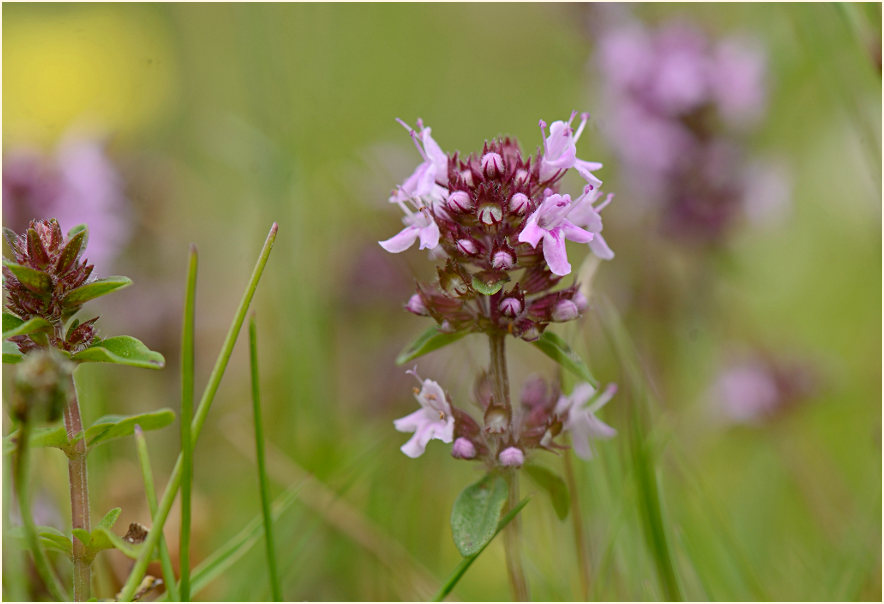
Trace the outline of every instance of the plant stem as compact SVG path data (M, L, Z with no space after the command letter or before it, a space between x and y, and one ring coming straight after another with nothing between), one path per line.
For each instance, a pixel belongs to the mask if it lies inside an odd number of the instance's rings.
M257 339L255 318L253 313L249 325L250 360L255 441L260 495L261 499L266 549L272 594L274 601L278 602L282 601L282 592L277 569L272 525L271 504L266 470L264 440L261 411L257 350Z
M590 591L590 564L585 536L579 499L570 450L566 450L563 455L565 477L571 501L571 513L578 563L578 573L581 585L581 595L583 601L589 601Z
M494 395L495 403L505 405L510 414L510 430L519 423L510 403L509 394L509 385L505 352L505 334L492 332L489 336L490 350L490 371L494 386ZM520 551L520 520L517 516L504 530L504 546L506 554L508 575L511 586L514 601L528 601L527 585L522 567ZM512 510L519 504L519 494L518 475L516 470L511 470L506 474L509 490L506 510Z
M192 244L190 249L186 287L181 346L181 409L180 426L182 466L181 495L181 521L179 537L179 560L180 578L179 595L182 602L190 601L190 542L192 510L191 498L193 475L193 442L191 436L191 423L193 416L194 378L195 355L194 349L195 311L195 295L198 259L196 246Z
M88 534L91 530L86 460L87 449L75 384L71 375L68 402L64 410L64 421L70 446L68 452L72 525L74 529L84 529ZM86 545L73 537L73 591L74 601L84 601L90 599L91 563L87 558Z
M32 516L29 492L29 426L27 422L23 422L19 431L16 459L14 464L13 475L20 513L22 520L28 545L31 551L37 571L53 598L59 601L66 601L69 597L61 583L54 573L47 557L39 541L36 525Z

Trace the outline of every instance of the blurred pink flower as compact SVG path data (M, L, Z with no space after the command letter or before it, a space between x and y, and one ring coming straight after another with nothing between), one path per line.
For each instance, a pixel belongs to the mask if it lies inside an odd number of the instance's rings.
M416 373L411 372L422 384L420 391L415 388L415 397L422 407L413 413L394 421L394 425L397 431L404 432L414 432L414 436L401 447L402 452L413 459L423 454L428 443L433 439L438 439L446 443L451 443L453 439L455 421L451 407L441 386L433 380L420 380Z
M616 430L605 424L594 415L600 409L613 397L618 387L614 384L609 385L599 394L593 386L587 383L581 383L576 386L570 396L560 396L555 408L555 413L563 418L563 429L571 432L572 438L572 444L575 454L582 459L589 460L594 456L591 444L593 440L613 438L616 434ZM592 399L592 404L587 406Z

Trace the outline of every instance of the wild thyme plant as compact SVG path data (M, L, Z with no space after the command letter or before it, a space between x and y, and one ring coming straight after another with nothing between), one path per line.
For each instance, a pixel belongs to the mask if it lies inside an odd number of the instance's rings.
M576 455L587 460L592 454L590 440L614 436L615 432L594 415L615 394L614 384L601 390L583 363L547 326L577 320L588 306L576 282L564 287L561 280L572 272L564 241L586 244L597 257L608 260L614 256L602 236L601 210L613 199L611 193L603 197L600 180L593 174L602 164L577 159L576 145L589 119L584 113L575 132L572 126L576 111L567 122L540 123L544 143L533 157L524 155L517 142L507 137L486 142L480 154L445 154L420 120L416 131L404 123L424 160L389 199L403 209L405 229L379 244L387 251L400 254L417 242L437 264L437 281L419 284L405 308L414 314L432 318L436 323L397 359L400 365L471 333L485 334L489 342L490 363L476 378L474 414L452 400L439 383L410 371L421 384L414 392L421 409L394 422L396 430L415 433L401 448L408 457L419 457L433 438L452 445L453 458L482 462L489 474L463 491L456 500L451 519L454 541L465 558L476 556L495 535L502 511L514 511L519 502L518 471L536 450L558 451L567 447L555 439L569 432ZM568 397L539 379L527 383L518 404L511 398L505 344L510 337L532 344L584 379ZM528 593L518 549L518 523L514 520L504 531L509 578L515 599L526 600ZM577 198L558 192L562 178L574 169L586 183ZM528 473L545 480L562 481L536 465Z
M40 575L56 599L68 599L42 549L45 542L69 555L73 562L73 600L80 601L90 599L91 563L100 550L118 547L128 549L111 529L121 509L113 509L93 528L91 519L86 456L96 445L132 433L137 424L146 430L171 424L175 416L170 409L132 417L106 416L87 428L83 425L73 372L82 362L106 362L158 369L164 366L164 357L128 335L103 339L96 333L96 317L83 321L75 317L84 303L131 284L127 277L92 278L93 267L83 256L89 233L83 224L64 234L55 219L31 221L26 232L19 234L3 229L13 258L3 258L5 306L3 314L3 363L19 363L10 413L18 428L7 440L16 451L14 478L25 536ZM68 457L73 540L56 530L35 527L29 505L28 453L31 446L59 447ZM62 416L64 426L54 426Z

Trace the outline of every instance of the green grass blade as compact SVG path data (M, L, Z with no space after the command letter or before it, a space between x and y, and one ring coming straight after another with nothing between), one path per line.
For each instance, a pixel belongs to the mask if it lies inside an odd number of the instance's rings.
M151 466L145 438L140 426L136 426L134 434L137 454L141 471L150 512L152 517L156 515L157 503L156 494ZM175 578L174 572L165 538L161 536L159 542L159 551L161 564L167 592L171 601L179 601L180 597Z
M182 329L181 352L181 412L180 416L182 473L181 484L181 520L179 538L180 598L175 598L184 601L190 601L190 545L192 510L191 498L193 477L193 441L191 437L191 422L193 417L194 375L195 354L194 349L195 313L195 299L198 263L198 255L196 246L192 244L190 248Z
M659 582L665 599L669 601L679 601L683 599L666 533L656 472L656 458L654 450L648 439L648 431L646 415L651 405L651 395L646 386L644 375L639 365L637 353L631 340L616 311L607 300L601 300L599 307L603 326L627 377L626 393L632 401L630 417L629 449L637 487L639 511L646 539L656 567Z
M257 337L254 313L250 320L249 328L250 360L256 455L262 510L267 558L272 593L274 601L282 601L282 594L276 560L271 516L269 486L266 472L264 438L261 413L257 348Z
M521 501L502 517L498 524L493 537L480 549L475 553L463 559L454 570L435 596L433 602L441 602L453 589L475 560L493 540L501 530L507 526L525 506L529 502L529 498L526 498Z
M277 234L278 225L274 223L269 233L235 315L198 406L191 427L191 440L195 442L204 423L226 368L239 332L265 266ZM183 461L179 455L153 521L153 526L147 538L145 548L141 556L136 562L120 594L119 601L131 601L145 573L150 557L150 553L156 546L164 524L167 518L181 482Z

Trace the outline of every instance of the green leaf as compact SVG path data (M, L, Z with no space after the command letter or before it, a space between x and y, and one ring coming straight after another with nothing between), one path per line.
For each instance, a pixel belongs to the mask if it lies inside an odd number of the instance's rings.
M108 415L101 418L92 425L86 429L86 439L88 447L93 447L99 444L115 439L132 435L136 424L146 431L162 428L174 422L175 414L171 409L165 408L157 411L141 414L128 416L120 415Z
M508 495L508 486L505 479L496 474L488 474L477 482L465 488L456 499L451 513L451 526L455 545L464 557L471 556L483 548L493 538L504 505Z
M134 545L127 542L108 528L104 526L99 526L92 531L91 538L92 539L90 547L93 555L100 551L108 549L115 549L120 551L129 558L136 559L141 553L143 548L143 544Z
M63 425L32 429L29 443L30 447L55 447L64 450L68 449L69 443L65 427ZM16 431L3 438L3 454L11 453L15 449L19 433L19 431Z
M522 468L537 485L547 491L556 514L560 520L564 520L567 516L569 510L570 504L567 487L563 479L546 468L535 465L526 465Z
M472 281L472 285L475 290L484 295L490 296L498 292L506 282L506 280L498 280L489 282L479 278L478 276L473 276Z
M110 293L116 290L132 284L131 279L121 276L113 276L93 281L70 291L62 300L62 304L68 306L74 306L82 304L88 301Z
M400 352L396 359L396 364L401 365L443 347L456 341L467 335L467 331L452 333L446 333L439 330L438 326L433 326L423 333L411 344Z
M122 511L120 507L118 507L110 510L98 523L97 527L104 527L108 529L111 529Z
M51 279L47 274L29 267L12 262L3 257L3 265L9 269L26 288L38 294L45 294L51 291L52 287L52 283Z
M74 360L84 362L103 362L127 365L137 367L158 369L163 367L165 362L162 354L152 351L139 340L130 336L116 336L101 341L94 345L73 355Z
M69 557L72 555L72 540L54 527L48 526L36 526L37 535L44 547L58 551L65 554ZM13 539L26 540L26 535L25 530L23 526L16 526L10 529L9 534Z
M593 376L584 362L568 345L561 337L549 331L545 331L541 335L539 339L531 343L542 352L566 369L570 371L583 380L591 384L593 387L598 388L599 384L598 380Z
M5 339L15 336L26 335L41 331L48 331L53 328L52 324L40 317L34 317L26 321L7 313L3 313L3 327L2 338ZM16 325L15 321L19 322Z
M81 542L88 548L90 547L92 542L91 533L81 528L73 528L72 531L73 536Z
M71 236L75 229L69 230L69 235L70 239L63 249L55 265L56 269L59 273L63 273L69 269L79 257L82 251L85 247L88 234L84 225L79 225L84 228Z
M21 362L23 356L16 345L12 342L6 341L2 341L2 356L3 363L9 364L13 364Z

